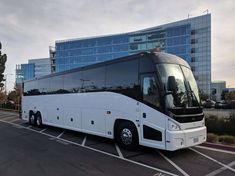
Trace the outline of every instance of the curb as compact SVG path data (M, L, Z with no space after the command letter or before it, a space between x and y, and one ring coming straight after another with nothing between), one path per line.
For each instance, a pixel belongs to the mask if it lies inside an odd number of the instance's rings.
M235 152L235 147L221 144L218 144L207 142L204 143L200 145L202 146L209 147L219 149L230 151L231 151Z

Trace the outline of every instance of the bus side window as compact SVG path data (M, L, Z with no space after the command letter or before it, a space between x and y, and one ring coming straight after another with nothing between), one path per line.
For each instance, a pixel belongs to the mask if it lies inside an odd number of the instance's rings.
M148 75L150 76L144 76L142 80L142 94L143 100L146 104L151 105L158 108L160 107L159 92L156 82L156 81L154 76Z

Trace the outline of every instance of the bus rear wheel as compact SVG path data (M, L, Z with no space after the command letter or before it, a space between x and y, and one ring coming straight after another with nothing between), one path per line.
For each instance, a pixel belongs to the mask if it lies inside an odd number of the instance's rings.
M116 138L116 139L119 146L121 147L129 150L136 149L138 145L138 133L136 128L135 125L129 122L124 122L120 124L119 125L117 129Z
M34 126L36 123L36 119L35 114L31 113L29 117L29 124Z
M42 125L42 120L41 115L42 114L38 113L36 115L36 125L39 127L43 126Z

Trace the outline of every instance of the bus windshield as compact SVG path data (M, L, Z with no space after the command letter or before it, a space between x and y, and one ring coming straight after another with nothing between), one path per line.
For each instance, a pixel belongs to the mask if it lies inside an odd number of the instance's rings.
M199 105L199 95L197 85L191 70L189 68L182 66L174 64L157 64L156 66L158 71L165 90L167 92L168 77L174 76L176 83L177 88L176 91L166 95L166 104L167 108L188 107L198 107Z

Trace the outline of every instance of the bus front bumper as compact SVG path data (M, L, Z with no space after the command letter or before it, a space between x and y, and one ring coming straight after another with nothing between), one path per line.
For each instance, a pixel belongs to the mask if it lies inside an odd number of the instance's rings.
M193 146L198 145L206 141L206 128L204 125L203 127L195 128L196 129L191 129L176 131L166 131L166 150L168 150L172 151L176 150Z

